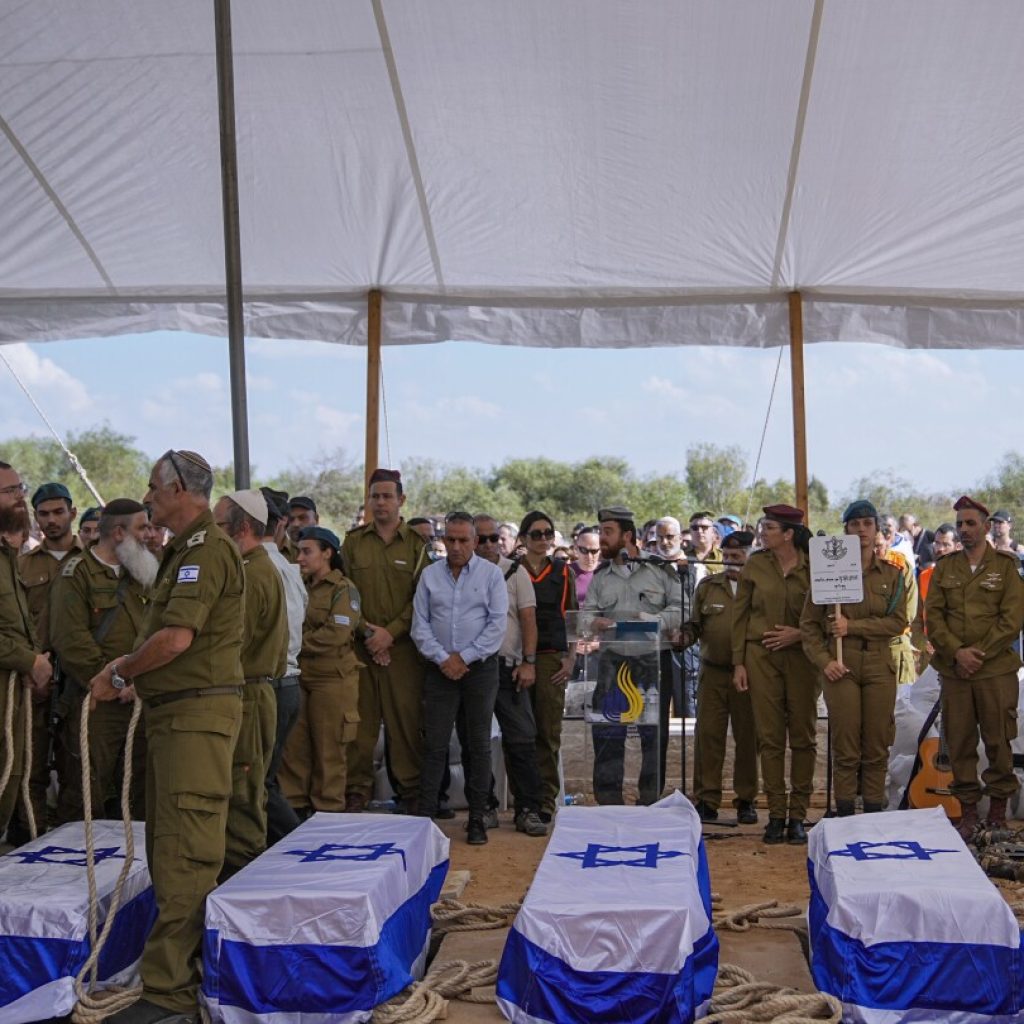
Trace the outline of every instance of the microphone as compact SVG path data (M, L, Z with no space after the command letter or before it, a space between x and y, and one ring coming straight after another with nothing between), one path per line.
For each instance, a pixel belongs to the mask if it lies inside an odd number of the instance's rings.
M824 530L820 529L816 532L816 536L821 537L827 536L826 532Z

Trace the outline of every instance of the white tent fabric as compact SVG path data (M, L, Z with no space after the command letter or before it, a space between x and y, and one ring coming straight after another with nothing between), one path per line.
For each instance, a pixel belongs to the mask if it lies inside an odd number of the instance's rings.
M384 341L391 344L467 339L517 345L604 346L683 344L780 345L788 340L786 292L802 291L807 341L878 341L910 346L1018 347L1024 340L1024 10L1018 0L765 0L518 0L513 5L485 0L235 0L233 15L246 334L365 343L367 290L384 292ZM210 0L94 0L84 3L4 0L0 5L0 342L31 341L171 328L226 334L214 24Z

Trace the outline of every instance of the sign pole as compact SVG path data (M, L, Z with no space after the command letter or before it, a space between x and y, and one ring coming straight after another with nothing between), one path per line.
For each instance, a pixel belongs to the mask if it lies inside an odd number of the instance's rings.
M836 637L837 651L837 661L842 663L843 659L843 639L840 635ZM837 618L841 615L841 604L836 603L835 608L835 614Z

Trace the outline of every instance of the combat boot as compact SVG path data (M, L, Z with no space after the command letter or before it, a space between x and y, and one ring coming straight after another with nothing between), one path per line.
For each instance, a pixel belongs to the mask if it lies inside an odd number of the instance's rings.
M770 817L764 832L763 841L766 844L782 844L785 840L785 819Z
M973 804L962 803L962 815L957 830L961 837L966 841L970 839L974 833L978 825L977 805Z
M864 813L879 813L883 811L883 805L880 803L876 803L865 801L863 804L863 809Z
M989 827L995 829L1006 829L1006 808L1007 802L1005 798L1001 798L991 797L987 820Z
M852 800L842 800L836 799L836 815L839 817L853 816L855 813L855 802Z
M789 845L806 845L807 841L807 835L802 820L795 818L790 818L787 824L786 833L786 840Z

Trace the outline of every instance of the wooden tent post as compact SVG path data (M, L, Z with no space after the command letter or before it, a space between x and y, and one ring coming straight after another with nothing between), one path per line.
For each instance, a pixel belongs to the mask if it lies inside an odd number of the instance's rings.
M795 503L808 516L808 487L804 365L804 345L802 307L802 296L797 290L788 294L789 308L793 430L794 437Z
M380 289L374 289L368 292L367 353L365 440L365 450L364 467L366 489L368 493L370 475L378 468L380 399L382 311L382 295Z

